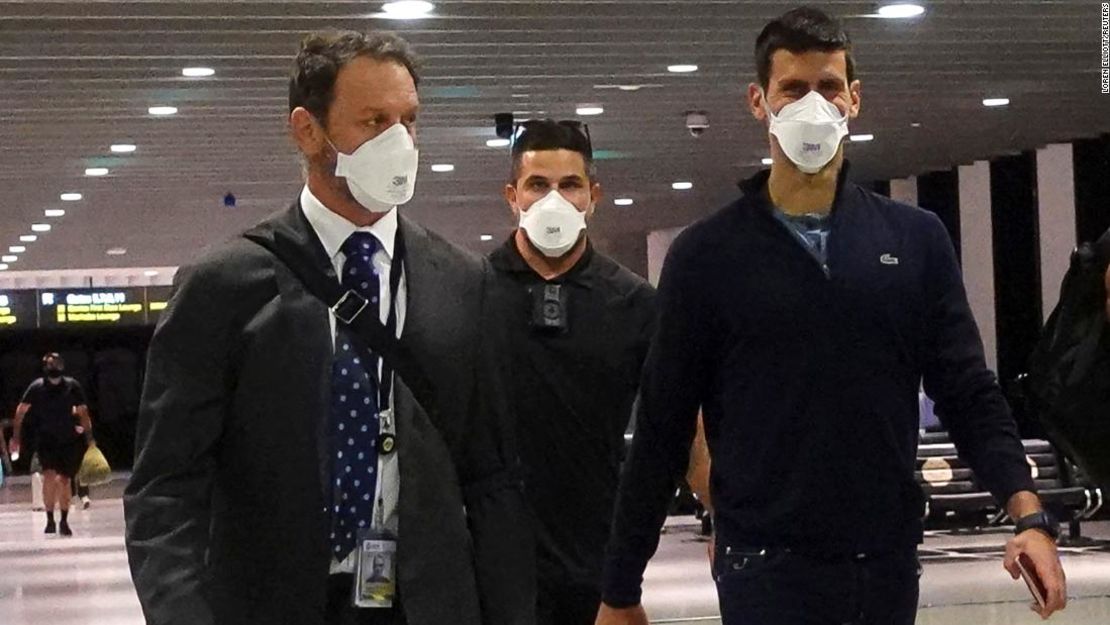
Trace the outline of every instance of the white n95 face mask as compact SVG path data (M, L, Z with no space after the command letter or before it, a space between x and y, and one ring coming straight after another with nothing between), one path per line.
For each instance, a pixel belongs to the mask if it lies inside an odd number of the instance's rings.
M572 249L577 242L582 231L586 229L585 215L557 191L553 189L549 194L534 203L525 211L521 211L519 226L523 229L534 246L548 258L559 258Z
M848 133L848 114L842 114L835 105L827 100L818 91L810 91L806 96L783 107L777 115L772 111L765 93L763 97L764 106L770 121L770 133L776 137L785 155L804 173L815 174L832 161L839 149L841 141Z
M360 146L353 154L347 155L337 149L336 176L345 178L351 194L369 212L387 212L395 206L407 203L413 197L418 166L418 150L404 125L398 123Z

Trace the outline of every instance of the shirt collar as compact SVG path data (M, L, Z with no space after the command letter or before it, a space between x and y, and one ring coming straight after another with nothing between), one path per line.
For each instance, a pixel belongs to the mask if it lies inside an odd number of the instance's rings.
M329 258L335 258L345 241L355 232L367 232L372 234L380 243L388 258L393 259L395 240L399 220L396 206L369 227L359 227L327 208L305 185L302 191L300 200L302 211L319 238Z

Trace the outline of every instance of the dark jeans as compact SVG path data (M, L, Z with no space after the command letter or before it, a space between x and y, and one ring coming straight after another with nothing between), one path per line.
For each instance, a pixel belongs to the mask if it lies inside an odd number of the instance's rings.
M718 545L714 568L723 625L913 625L916 617L919 588L920 567L914 551L868 556L840 557L814 557L783 550L762 550Z
M393 608L359 609L352 606L353 587L354 579L353 575L331 575L329 579L325 622L329 625L405 625L403 611L399 606L399 601L395 600Z
M593 625L596 619L601 600L599 588L594 585L566 582L557 582L541 579L538 586L537 603L537 625Z

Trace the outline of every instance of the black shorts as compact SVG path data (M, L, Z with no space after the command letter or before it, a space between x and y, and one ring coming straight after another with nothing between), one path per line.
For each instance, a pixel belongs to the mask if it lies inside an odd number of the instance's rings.
M43 471L53 471L67 478L73 478L79 469L83 459L86 447L82 438L75 438L69 441L58 441L46 438L40 438L38 448L38 455Z

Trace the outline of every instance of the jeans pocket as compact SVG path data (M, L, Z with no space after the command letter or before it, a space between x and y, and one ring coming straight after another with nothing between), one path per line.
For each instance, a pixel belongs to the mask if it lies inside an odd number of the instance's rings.
M726 548L718 550L714 562L714 578L718 583L736 579L756 576L770 571L778 567L788 555L787 551L747 550L740 550Z

